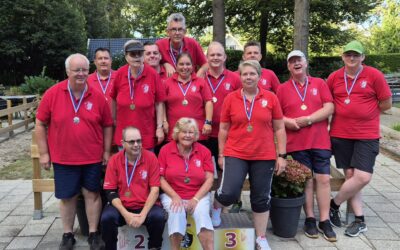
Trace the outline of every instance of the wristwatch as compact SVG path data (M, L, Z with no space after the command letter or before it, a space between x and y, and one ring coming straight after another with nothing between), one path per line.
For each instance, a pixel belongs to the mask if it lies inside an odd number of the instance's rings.
M278 157L285 159L287 159L287 154L285 153L283 154L278 154Z
M205 120L204 124L211 125L212 125L212 121L209 120Z

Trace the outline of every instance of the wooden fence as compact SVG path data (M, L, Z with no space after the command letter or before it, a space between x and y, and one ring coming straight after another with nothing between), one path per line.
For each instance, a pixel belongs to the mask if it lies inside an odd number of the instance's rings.
M0 118L6 116L8 121L8 126L2 128L2 125L0 125L0 136L7 133L9 138L13 136L15 130L21 127L25 127L25 131L28 130L30 123L34 122L33 114L39 103L38 97L31 102L27 103L27 97L22 97L22 104L12 107L12 101L7 99L7 108L0 111ZM20 115L22 119L19 122L15 123L14 118Z

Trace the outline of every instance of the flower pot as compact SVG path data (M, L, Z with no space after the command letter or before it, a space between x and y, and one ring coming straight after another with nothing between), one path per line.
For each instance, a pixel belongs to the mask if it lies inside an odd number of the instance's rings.
M270 213L271 221L273 229L273 233L278 236L286 238L291 238L295 236L297 232L298 224L302 207L305 201L305 195L303 194L302 196L295 198L279 198L271 197L271 206Z

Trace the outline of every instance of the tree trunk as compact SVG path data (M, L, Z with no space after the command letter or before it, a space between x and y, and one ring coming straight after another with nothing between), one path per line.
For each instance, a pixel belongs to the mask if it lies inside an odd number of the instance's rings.
M213 41L217 41L220 42L225 48L225 15L224 4L224 0L213 0L213 6L212 4L213 14Z
M308 59L308 50L309 28L309 11L310 5L309 0L295 0L294 15L294 41L293 43L294 49L301 50L306 56Z
M262 58L261 63L260 61L262 67L266 67L267 45L267 39L268 29L269 27L267 6L268 0L260 0L259 4L259 8L261 12L260 27L260 31L259 35L260 41L261 50Z

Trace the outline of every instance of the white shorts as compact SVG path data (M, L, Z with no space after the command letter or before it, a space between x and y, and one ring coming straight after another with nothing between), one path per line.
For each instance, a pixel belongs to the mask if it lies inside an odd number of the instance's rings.
M185 236L187 222L186 215L186 211L175 212L171 212L170 207L172 199L166 194L164 193L159 196L164 209L168 212L168 234L171 235L175 233L178 233ZM201 229L204 228L210 230L214 230L211 219L210 214L210 193L206 194L198 203L192 215L194 221L196 226L196 234L198 235ZM187 199L182 201L187 202Z

